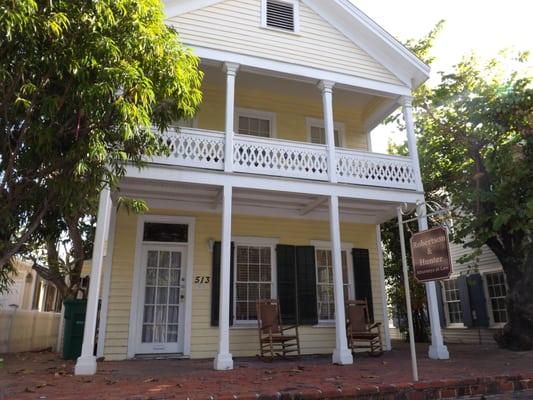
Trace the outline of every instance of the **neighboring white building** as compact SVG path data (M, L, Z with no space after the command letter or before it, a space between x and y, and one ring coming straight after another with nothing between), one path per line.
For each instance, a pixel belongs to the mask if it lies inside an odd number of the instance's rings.
M494 254L487 246L483 246L481 254L474 262L461 264L457 261L463 256L469 254L472 250L461 245L451 243L450 248L451 255L454 262L453 274L450 279L439 284L439 303L441 307L441 324L445 341L452 343L494 343L494 334L504 326L507 321L507 314L505 300L507 293L507 287L504 273L501 264Z
M32 268L31 262L15 259L14 264L16 272L12 278L14 282L4 294L0 295L0 310L35 310L45 312L61 312L61 302L59 294L56 288L52 283L42 279Z
M387 309L378 225L395 216L398 207L424 201L413 123L411 99L413 91L429 77L429 67L347 0L166 0L166 22L176 28L183 42L202 59L204 101L196 118L163 135L171 150L168 157L153 158L144 170L128 167L120 186L120 194L145 199L151 211L141 216L115 210L110 190L103 190L100 197L82 354L76 365L76 374L93 374L96 370L95 343L99 290L103 287L97 355L111 361L150 355L214 359L214 369L233 369L233 356L253 356L258 353L255 306L258 298L279 298L284 318L298 321L303 354L332 354L332 362L351 365L353 357L347 346L344 312L345 299L368 299L375 322L386 322ZM409 158L372 153L369 132L399 107L403 107L410 152ZM439 325L434 323L429 354L431 358L448 358ZM432 320L439 321L435 284L428 287ZM384 340L390 349L388 325L384 324ZM424 218L420 219L421 230L428 227Z

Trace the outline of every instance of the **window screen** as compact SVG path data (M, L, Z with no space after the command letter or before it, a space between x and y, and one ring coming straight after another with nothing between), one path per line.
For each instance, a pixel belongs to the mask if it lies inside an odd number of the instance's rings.
M316 126L311 126L311 142L317 144L326 144L326 139L325 128ZM335 147L339 147L341 146L340 139L340 135L339 130L335 129L334 132Z
M272 291L272 272L271 251L271 247L249 246L238 245L236 248L236 275L235 279L236 293L236 320L241 321L252 321L257 319L256 304L257 300L262 299L270 299Z
M264 137L270 137L271 127L271 122L269 119L265 119L243 116L239 116L239 126L238 128L239 134L255 136Z

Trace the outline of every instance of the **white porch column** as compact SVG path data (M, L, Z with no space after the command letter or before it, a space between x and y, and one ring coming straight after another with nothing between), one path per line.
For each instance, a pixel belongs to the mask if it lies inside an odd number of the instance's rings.
M335 316L336 332L336 347L333 353L332 361L336 364L347 365L353 363L353 357L347 345L344 294L342 267L341 242L339 212L339 203L338 196L333 195L329 198L330 228L331 248L334 279L333 278L334 288Z
M431 336L432 341L429 350L429 357L432 359L449 359L449 353L446 345L444 345L440 322L438 302L435 282L426 282L426 289L428 305L428 310L430 322ZM426 209L425 205L421 205L417 211L420 217L418 219L419 231L427 230L428 226L426 214Z
M330 182L337 183L337 168L335 148L334 129L333 104L333 95L332 91L335 83L330 81L321 81L318 86L322 93L323 103L324 126L325 130L326 143L328 151L328 169Z
M226 172L233 172L233 151L234 129L234 118L235 96L235 87L236 75L239 68L239 64L229 63L225 63L223 68L226 73L226 96L225 119L225 157L224 168Z
M433 359L449 359L449 353L447 348L444 344L441 330L440 323L436 286L434 282L427 282L426 287L432 342L429 351L429 357ZM420 164L418 155L417 144L412 113L412 97L406 96L401 98L401 103L403 107L403 115L406 126L409 151L409 155L413 161L417 184L417 188L420 192L424 192L420 168ZM422 231L428 229L425 204L417 210L420 216L418 220L419 230Z
M406 126L408 145L409 152L409 156L412 160L414 165L415 173L415 177L417 184L417 190L423 192L423 185L421 175L419 158L417 148L417 141L414 129L414 124L412 112L412 98L407 96L402 97L400 102L402 106L403 116Z
M219 370L229 370L233 369L233 362L232 355L229 351L229 318L230 296L230 274L231 252L231 234L232 212L232 185L224 185L223 192L222 225L220 286L219 313L219 343L218 352L214 362L214 369Z
M383 332L384 336L385 348L387 351L391 351L391 341L389 325L388 306L385 283L384 264L383 252L380 225L376 225L376 242L378 258L379 274L381 285L381 294L383 318Z
M112 203L110 195L110 191L108 187L104 187L100 193L95 236L92 257L92 266L87 303L82 350L80 357L77 360L75 367L75 375L92 375L96 373L97 366L94 351L96 327L102 268L109 227L109 221Z

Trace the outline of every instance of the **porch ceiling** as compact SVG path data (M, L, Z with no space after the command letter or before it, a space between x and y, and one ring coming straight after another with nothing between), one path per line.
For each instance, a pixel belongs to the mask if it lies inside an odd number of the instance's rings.
M120 194L146 200L149 207L155 209L176 209L180 210L219 213L221 208L222 192L220 186L181 183L171 184L163 182L125 178L120 186ZM288 193L284 192L238 188L233 189L233 214L302 219L329 220L327 197L305 194ZM385 222L395 216L398 203L383 201L363 201L358 199L340 198L339 203L341 222L347 222L376 224Z

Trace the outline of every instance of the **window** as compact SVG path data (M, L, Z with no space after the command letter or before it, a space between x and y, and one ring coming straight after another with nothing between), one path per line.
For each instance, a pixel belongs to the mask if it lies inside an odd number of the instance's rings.
M311 138L311 143L320 144L326 144L326 139L325 128L321 127L313 126L311 126L311 132L310 130ZM338 129L334 129L334 134L335 146L337 147L341 147L340 140L340 133Z
M456 279L443 282L444 299L448 317L448 324L459 324L463 323L463 315L462 311L458 285Z
M318 320L324 322L333 321L335 317L334 294L333 272L332 257L331 250L317 248L315 253L316 255L317 281L317 294ZM346 302L351 296L351 287L349 273L347 251L342 249L341 254L341 260L343 273L344 293L344 298Z
M273 297L273 283L272 246L265 246L237 244L235 250L235 261L236 265L235 272L235 318L237 322L253 321L257 321L256 301L260 299L268 299Z
M277 29L288 32L298 32L299 28L298 18L299 14L299 4L298 0L262 0L262 26L265 27Z
M490 273L485 275L486 279L488 295L490 302L492 313L493 322L496 324L507 323L507 313L505 301L507 291L505 281L505 277L503 272L497 272L495 273Z
M238 109L237 113L236 123L238 134L262 137L268 138L273 136L275 121L275 114L267 112L243 109Z
M307 118L306 121L309 142L313 143L326 145L326 134L324 125L324 121L319 119L313 118ZM334 139L336 147L340 147L344 146L343 141L345 128L344 124L335 122L334 125Z

